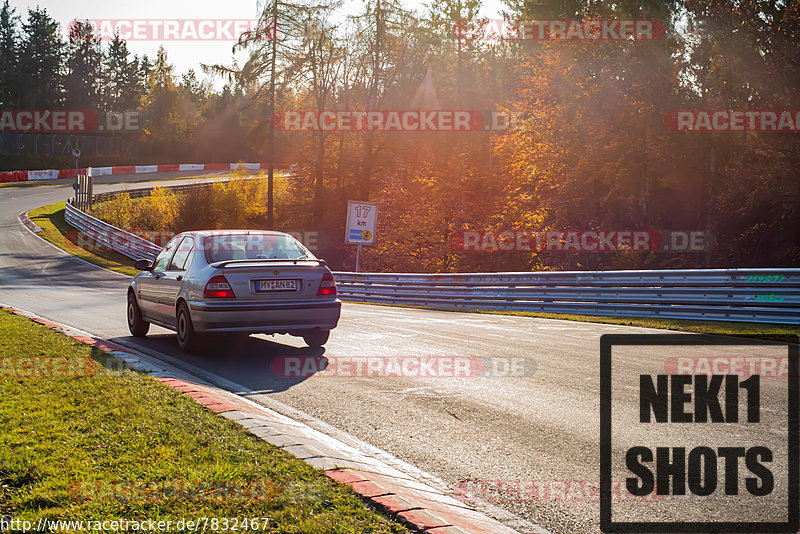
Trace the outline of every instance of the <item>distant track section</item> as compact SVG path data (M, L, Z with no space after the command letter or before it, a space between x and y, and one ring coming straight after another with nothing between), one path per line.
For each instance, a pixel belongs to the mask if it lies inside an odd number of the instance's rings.
M241 169L246 170L267 170L268 164L264 163L228 163L224 164L212 163L205 164L183 164L95 167L91 168L93 176L136 174L183 171L220 171ZM49 170L37 170L6 172L0 172L0 182L10 182L36 180L52 180L62 178L74 178L76 174L76 169ZM85 175L87 168L80 168L77 173ZM274 169L285 169L285 165L274 165Z
M457 273L435 274L335 272L341 300L464 310L468 309L611 316L766 323L800 325L800 269L719 269L616 271ZM90 216L68 204L66 219L73 227L126 256L137 259L154 256L161 247Z

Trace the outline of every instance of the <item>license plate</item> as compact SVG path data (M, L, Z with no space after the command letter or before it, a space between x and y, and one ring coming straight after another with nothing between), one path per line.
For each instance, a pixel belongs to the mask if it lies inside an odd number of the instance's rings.
M298 286L298 280L292 279L285 279L281 280L264 280L256 281L256 290L260 292L271 291L296 291Z

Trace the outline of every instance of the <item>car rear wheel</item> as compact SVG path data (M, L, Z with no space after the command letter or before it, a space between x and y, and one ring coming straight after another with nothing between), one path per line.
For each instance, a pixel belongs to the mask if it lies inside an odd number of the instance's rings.
M184 301L179 306L176 318L176 326L178 343L181 349L185 352L193 352L199 347L200 341L200 336L195 333L191 319L188 307Z
M321 330L317 329L307 333L303 334L303 338L306 344L310 347L315 348L320 347L328 341L330 332L329 330Z
M132 291L128 293L127 315L127 319L129 330L134 337L145 337L149 330L150 323L144 320L136 298Z

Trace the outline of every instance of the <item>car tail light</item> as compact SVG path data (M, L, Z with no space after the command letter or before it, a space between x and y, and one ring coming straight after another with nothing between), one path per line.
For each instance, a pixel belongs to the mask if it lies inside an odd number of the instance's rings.
M317 296L333 296L337 295L337 291L334 277L330 272L326 272L323 277L319 288L317 292Z
M211 278L205 288L203 294L205 298L234 298L235 296L230 285L224 276L220 275Z

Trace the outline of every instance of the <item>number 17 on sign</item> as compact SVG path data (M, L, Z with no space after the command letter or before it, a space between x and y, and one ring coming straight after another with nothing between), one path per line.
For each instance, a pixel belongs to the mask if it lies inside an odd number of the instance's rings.
M359 272L360 268L360 256L362 245L373 245L375 241L378 205L377 203L348 200L347 222L345 232L345 244L357 244L355 272Z

